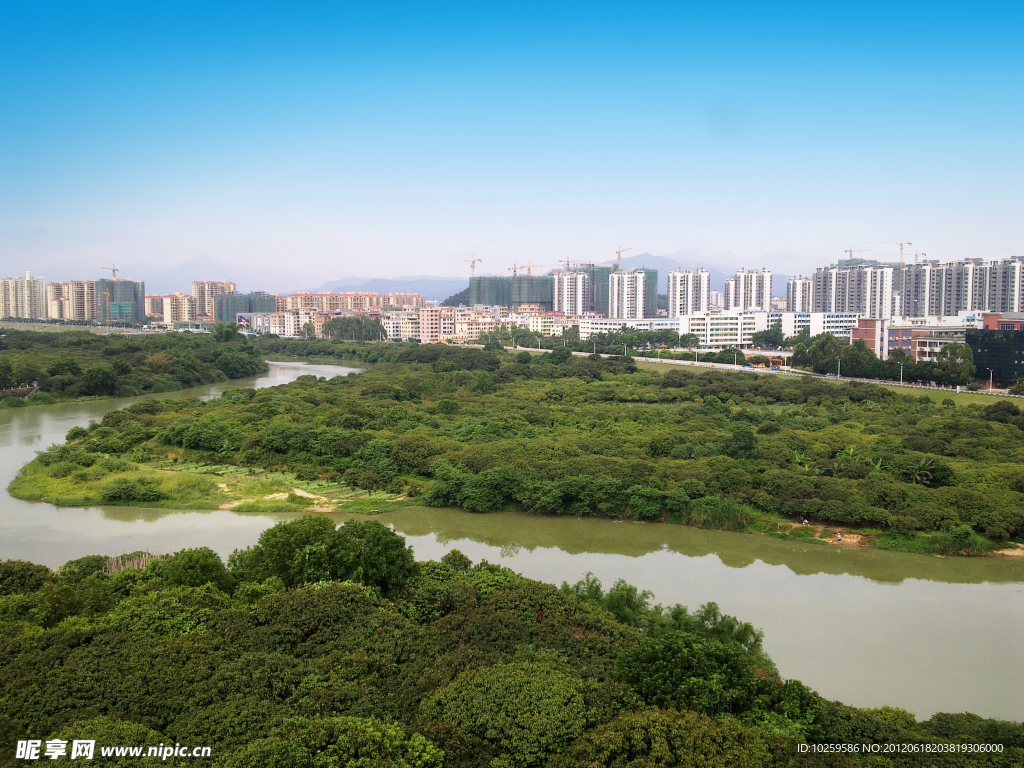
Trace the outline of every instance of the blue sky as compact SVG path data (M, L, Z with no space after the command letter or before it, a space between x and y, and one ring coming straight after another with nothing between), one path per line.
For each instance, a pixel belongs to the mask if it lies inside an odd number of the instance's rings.
M808 4L507 4L93 3L2 2L0 6L0 268L9 273L31 269L51 277L97 277L101 263L169 265L200 257L282 271L309 285L351 275L461 274L463 265L436 260L482 256L484 270L502 274L513 262L611 258L618 245L662 255L679 252L728 266L768 266L785 273L807 272L861 241L911 241L931 258L1024 254L1024 62L1021 6L1012 4Z

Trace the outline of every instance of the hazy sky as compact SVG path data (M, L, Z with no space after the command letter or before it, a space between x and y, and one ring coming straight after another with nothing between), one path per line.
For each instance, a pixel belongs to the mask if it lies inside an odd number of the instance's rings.
M0 270L96 278L103 263L171 265L201 256L293 274L312 284L352 275L467 274L468 265L435 261L481 256L483 272L502 273L515 261L548 264L564 257L606 260L619 245L662 255L686 249L709 261L795 273L840 258L850 245L885 255L893 249L857 242L907 239L931 258L1024 254L1024 14L1020 3L812 3L797 5L594 3L359 4L131 2L94 2L3 2L0 6Z

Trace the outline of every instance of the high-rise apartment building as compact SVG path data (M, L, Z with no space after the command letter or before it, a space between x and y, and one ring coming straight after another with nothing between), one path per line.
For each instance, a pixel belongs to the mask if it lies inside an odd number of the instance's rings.
M146 315L144 283L120 278L96 280L97 320L102 323L144 323Z
M197 317L212 318L214 312L213 303L216 296L236 292L236 284L230 281L193 281L191 295L194 301L195 313Z
M45 283L42 277L33 277L28 271L24 276L0 278L0 317L7 318L36 319L47 319L47 307Z
M767 270L753 271L741 270L732 278L726 280L724 295L724 309L728 310L769 309L772 295L772 272Z
M190 322L195 321L197 316L195 299L192 295L188 295L178 292L178 293L162 296L162 314L164 323Z
M1024 307L1024 259L1016 257L996 260L971 259L942 263L935 260L904 265L902 286L897 292L903 315L909 317L948 316L967 311L1015 312Z
M47 315L50 319L78 321L91 321L96 319L97 314L96 291L96 282L91 280L50 283L47 287Z
M656 290L656 284L648 287L648 275L646 270L639 269L612 272L609 277L609 317L619 319L639 319L644 317L647 303L648 291Z
M893 303L894 267L872 264L855 264L850 266L836 265L817 269L813 278L812 312L856 313L869 318L890 318L893 314Z
M145 297L146 317L151 318L156 318L162 320L164 311L163 296L159 295L153 295L147 294Z
M791 312L810 312L812 307L812 301L813 283L811 279L800 276L792 277L787 280L786 311Z
M675 318L709 311L711 303L710 276L709 271L702 270L675 270L668 273L668 318Z
M592 285L590 275L585 271L560 273L553 274L553 294L552 309L556 312L561 312L567 315L581 315L593 311Z

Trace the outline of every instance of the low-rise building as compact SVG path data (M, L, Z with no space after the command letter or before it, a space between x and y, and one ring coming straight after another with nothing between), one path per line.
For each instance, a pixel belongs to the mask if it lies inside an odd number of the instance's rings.
M1004 318L1008 315L1005 325L1017 325L1014 329L973 328L966 331L965 340L972 351L977 378L987 384L991 382L993 386L1008 387L1024 379L1024 326L1017 323L1024 323L1024 316L1020 313L1003 313Z
M967 329L982 327L983 315L971 312L962 312L957 315L918 317L895 316L891 319L861 318L851 336L853 341L860 340L881 359L886 359L897 349L902 350L918 362L935 361L940 350L950 343L964 343Z

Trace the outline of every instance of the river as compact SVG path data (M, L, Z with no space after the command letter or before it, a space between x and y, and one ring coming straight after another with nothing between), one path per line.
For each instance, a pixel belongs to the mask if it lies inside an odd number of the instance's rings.
M1024 719L1024 559L944 558L784 542L761 536L691 529L673 525L534 517L513 513L470 514L462 511L411 507L377 517L405 535L419 559L435 559L456 547L473 559L501 563L532 578L557 584L593 572L608 587L619 577L653 593L657 602L695 607L708 601L764 630L766 648L784 676L799 679L824 695L859 707L900 706L925 719L936 711L963 712L1015 720ZM124 508L56 508L49 504L19 501L0 493L0 558L26 559L53 567L86 554L117 554L140 549L169 553L184 547L208 545L226 557L233 549L254 543L263 529L291 516ZM335 366L272 362L270 374L253 379L139 398L85 402L0 411L0 480L4 488L35 452L62 440L68 430L146 397L215 397L225 389L243 386L264 387L284 383L304 373L330 377L354 370Z

